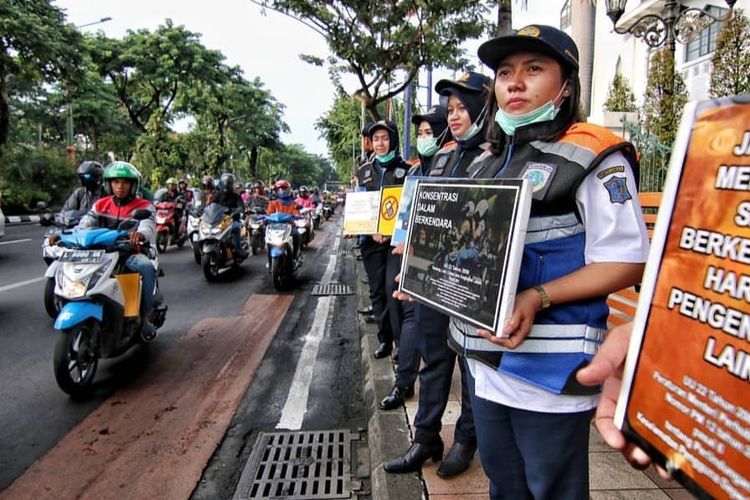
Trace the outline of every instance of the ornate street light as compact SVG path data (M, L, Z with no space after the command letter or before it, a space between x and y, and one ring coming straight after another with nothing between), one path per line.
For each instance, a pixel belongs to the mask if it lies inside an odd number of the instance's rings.
M702 31L714 22L723 20L702 9L686 7L674 0L665 1L661 15L648 13L640 17L627 27L623 28L618 28L617 24L624 12L627 0L606 0L606 11L613 23L615 33L624 34L628 33L643 39L651 48L656 48L666 44L672 54L674 55L675 41L685 44L696 39ZM725 0L731 10L737 0Z

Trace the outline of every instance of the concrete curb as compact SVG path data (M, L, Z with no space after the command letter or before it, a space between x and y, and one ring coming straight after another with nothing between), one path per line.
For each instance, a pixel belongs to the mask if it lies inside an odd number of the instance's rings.
M362 363L363 371L364 399L368 421L368 446L370 455L371 481L371 498L388 500L419 499L425 497L423 483L418 473L406 474L388 474L383 468L383 463L406 451L411 443L410 431L404 407L390 411L379 410L378 403L389 391L395 380L393 368L390 358L374 359L373 354L378 345L376 325L368 325L358 314L358 327L360 335ZM355 262L355 277L358 308L366 307L370 301L367 286L361 283L363 268Z
M40 215L21 215L19 216L5 216L5 224L8 225L20 224L29 223L39 223L40 219Z

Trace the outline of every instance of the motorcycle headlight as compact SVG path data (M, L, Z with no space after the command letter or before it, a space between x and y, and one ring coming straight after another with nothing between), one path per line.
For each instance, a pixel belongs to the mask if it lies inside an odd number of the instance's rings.
M90 278L89 276L79 280L73 280L66 277L63 273L59 273L57 278L60 285L61 293L60 295L68 299L76 299L85 296Z

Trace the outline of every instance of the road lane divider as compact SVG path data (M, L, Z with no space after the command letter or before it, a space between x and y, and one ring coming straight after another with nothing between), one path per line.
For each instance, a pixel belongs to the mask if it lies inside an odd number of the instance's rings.
M13 289L31 284L42 281L44 281L47 279L44 275L39 277L35 278L19 282L18 282L3 286L0 286L0 292L8 291Z
M6 245L31 241L31 238L26 238L24 239L13 240L7 241L0 241L0 246L5 245Z

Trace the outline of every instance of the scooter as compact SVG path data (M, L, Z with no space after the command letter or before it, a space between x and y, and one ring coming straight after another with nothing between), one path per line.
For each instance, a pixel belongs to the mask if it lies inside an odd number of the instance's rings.
M313 239L315 229L312 222L312 218L311 214L314 209L312 208L304 208L300 210L300 217L296 218L293 222L299 234L301 246L305 249Z
M325 220L328 221L333 214L334 210L334 208L333 204L329 201L325 201L322 205L322 213Z
M155 204L156 212L156 229L157 233L156 244L157 250L161 253L165 253L170 244L176 244L180 249L187 239L187 233L184 206L184 199L179 198L174 202L168 201L158 202ZM176 213L179 208L182 214L180 220L176 220Z
M204 276L208 282L218 281L220 275L232 268L239 265L245 258L238 256L232 244L232 223L236 214L230 214L228 208L216 203L211 203L205 207L200 224L198 245L201 255L201 264ZM247 240L240 237L241 244L247 245Z
M311 209L311 217L314 230L318 230L320 227L322 222L322 218L323 208L322 203L318 203L315 208Z
M119 229L85 229L61 234L60 244L63 248L56 277L55 294L63 301L63 306L55 321L54 328L60 331L54 354L54 374L58 386L73 398L82 398L90 395L99 359L120 356L135 345L142 343L140 333L142 322L139 310L142 287L140 275L129 271L125 266L128 257L139 252L149 254L157 268L156 254L149 245L135 245L130 243L127 232L122 224ZM167 308L159 288L157 279L154 298L154 308L148 319L157 329L165 322ZM149 210L135 210L135 221L151 216Z
M257 255L265 245L265 236L266 220L265 211L260 208L251 208L246 218L246 221L248 225L248 243L253 255Z
M280 291L285 290L293 281L294 273L302 264L302 255L301 246L301 242L295 245L293 233L296 221L302 218L291 214L278 213L266 216L266 233L265 238L268 254L268 261L267 266L272 277L274 287Z
M53 226L56 228L46 232L42 244L42 258L48 267L45 273L46 280L43 298L45 310L52 319L56 318L60 311L61 305L60 301L55 295L55 278L58 267L58 261L63 249L59 246L54 244L50 245L48 237L53 234L58 234L62 231L71 229L76 226L84 214L78 210L67 210L55 214L51 216L40 219L40 224L44 226Z

